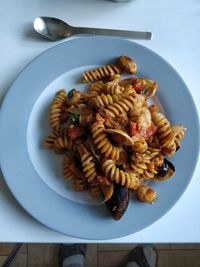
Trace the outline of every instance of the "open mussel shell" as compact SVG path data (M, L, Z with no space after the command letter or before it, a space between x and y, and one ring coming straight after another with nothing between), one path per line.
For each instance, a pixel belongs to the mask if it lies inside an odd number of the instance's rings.
M131 146L134 145L134 141L132 139L125 131L118 129L106 129L105 132L110 134L113 139L117 142L123 145Z
M107 201L105 203L108 209L111 213L113 219L118 220L122 217L127 209L129 202L130 195L131 193L130 189L127 189L126 187L116 184L114 184L114 190L111 198Z
M156 181L160 181L158 182L166 180L170 178L174 175L175 171L175 167L174 166L169 160L165 159L164 158L163 164L159 167L157 169L158 172L155 178L153 179Z
M103 202L105 202L109 200L112 196L114 191L114 186L112 182L110 185L105 185L101 186L101 189L104 197Z

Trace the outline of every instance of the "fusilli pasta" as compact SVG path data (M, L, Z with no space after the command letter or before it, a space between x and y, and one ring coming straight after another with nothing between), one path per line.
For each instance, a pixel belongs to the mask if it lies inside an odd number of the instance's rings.
M62 118L64 109L67 104L67 98L66 94L64 90L60 90L56 95L52 102L51 106L50 107L50 111L49 115L50 125L53 129L57 129L59 128L61 123L62 123Z
M117 168L114 161L112 160L106 160L102 165L102 169L106 176L107 178L108 176L111 180L112 181L123 186L125 186L128 188L136 190L139 187L140 183L138 177L131 173L126 172Z
M141 202L152 203L157 199L157 192L146 183L163 181L173 176L175 169L172 163L167 160L165 156L172 157L179 148L186 130L182 125L171 125L169 121L164 114L160 112L158 106L154 104L149 107L148 100L156 94L158 87L157 82L146 78L133 76L123 79L122 73L137 74L137 62L126 56L121 56L112 64L98 67L83 73L83 83L89 83L87 92L83 93L74 88L67 93L63 90L58 91L50 105L49 118L51 132L44 141L45 147L59 154L64 154L62 166L64 180L72 179L75 191L81 192L87 190L95 197L102 197L106 205L111 202L114 198L121 199L116 192L124 192L125 200L129 201L129 192L133 192ZM127 202L121 206L127 208ZM112 210L117 209L116 204ZM118 212L116 218L120 217ZM120 210L121 214L125 211Z
M97 176L97 174L96 169L94 161L94 158L91 153L89 153L83 145L80 145L78 148L78 152L79 152L82 164L83 170L83 172L85 176L89 183L90 182Z
M102 67L100 67L87 71L83 73L83 81L84 83L93 82L98 80L102 80L103 79L108 78L113 75L116 74L120 74L121 72L119 68L114 64L110 64L112 65L106 65Z
M118 146L114 146L109 140L106 134L105 133L104 119L98 114L97 113L97 118L95 123L91 126L91 130L93 139L95 145L97 145L97 149L99 149L101 153L105 155L106 158L109 158L117 160L119 159L120 152L120 148Z
M124 87L120 86L119 83L114 80L115 81L110 81L106 83L105 84L104 89L104 93L110 94L112 95L116 95L120 94L124 91Z

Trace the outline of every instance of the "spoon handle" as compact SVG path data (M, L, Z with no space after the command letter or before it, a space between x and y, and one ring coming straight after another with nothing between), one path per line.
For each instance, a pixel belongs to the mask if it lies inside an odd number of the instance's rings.
M100 35L113 36L130 38L131 39L146 39L150 40L152 37L152 33L150 32L132 31L121 30L107 29L94 28L78 27L73 27L73 33L76 34L85 34Z

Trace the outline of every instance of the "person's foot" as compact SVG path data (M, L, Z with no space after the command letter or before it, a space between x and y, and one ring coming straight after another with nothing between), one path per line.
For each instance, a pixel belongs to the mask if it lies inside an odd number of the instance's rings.
M72 245L65 244L61 244L59 250L59 267L71 267L69 266L83 267L85 262L86 246L86 244L70 244Z
M151 246L137 246L137 247L133 249L130 253L128 261L126 267L156 267L157 265L157 252L155 248Z

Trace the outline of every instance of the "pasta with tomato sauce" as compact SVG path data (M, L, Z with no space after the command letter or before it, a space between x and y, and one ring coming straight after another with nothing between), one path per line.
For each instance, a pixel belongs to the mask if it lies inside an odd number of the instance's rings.
M158 198L155 190L149 187L148 183L163 181L173 176L175 171L174 165L164 157L172 157L176 152L184 135L186 129L181 125L171 125L165 115L160 112L158 106L154 104L149 106L148 100L154 96L158 88L158 82L142 77L136 77L137 65L134 60L126 56L120 56L118 60L112 64L86 71L83 75L83 80L86 84L88 91L84 93L74 88L68 92L63 89L57 92L50 106L49 113L49 121L51 132L44 141L45 147L63 156L63 179L73 180L74 190L81 192L87 190L93 197L102 196L103 201L110 204L116 196L116 192L121 192L119 188L127 189L126 202L123 209L127 208L130 192L142 202L151 203ZM118 219L123 215L125 210L117 212L118 206L112 206L113 218ZM123 77L128 74L128 78Z

